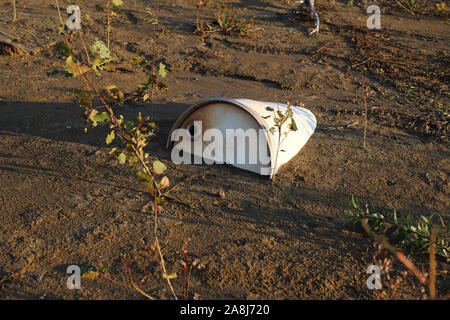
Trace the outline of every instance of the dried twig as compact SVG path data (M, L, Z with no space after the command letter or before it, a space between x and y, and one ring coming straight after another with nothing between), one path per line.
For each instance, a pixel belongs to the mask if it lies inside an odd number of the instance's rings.
M416 14L412 11L400 3L400 2L396 0L396 3L403 8L413 15L415 16Z

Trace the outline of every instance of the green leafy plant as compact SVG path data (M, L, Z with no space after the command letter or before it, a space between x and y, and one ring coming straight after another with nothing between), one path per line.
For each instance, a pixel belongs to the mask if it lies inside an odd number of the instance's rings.
M404 250L410 256L421 254L425 254L429 252L430 237L433 229L436 228L433 224L433 215L426 217L421 215L421 221L414 225L410 213L403 220L398 217L395 209L391 220L386 217L367 205L363 209L355 197L352 196L352 201L353 209L346 212L354 226L360 225L362 221L367 220L370 229L379 234L385 234L392 242L397 247ZM436 234L436 254L450 262L450 245L449 241L450 229L450 225L446 225L441 217L439 217L441 226Z
M132 58L131 63L136 67L141 69L145 74L145 79L143 83L138 84L137 90L134 96L137 98L142 99L144 102L148 100L152 100L155 92L155 90L164 91L168 91L168 85L160 79L166 77L167 73L166 67L164 63L160 62L158 66L156 66L156 55L155 53L152 60L141 56ZM150 66L150 70L148 69Z
M203 23L199 18L197 13L196 30L193 32L200 35L203 37L208 33L217 32L221 32L226 35L232 36L245 37L249 37L252 32L257 31L253 27L254 23L253 19L248 20L244 18L238 19L236 13L232 11L230 7L223 5L215 12L215 21L212 23Z
M158 213L166 201L162 190L170 185L169 178L163 175L167 167L159 160L152 161L149 154L143 150L154 135L157 127L150 119L139 114L135 120L125 120L123 115L116 116L114 108L124 102L125 94L115 85L111 85L101 90L96 88L90 78L90 74L95 73L98 77L112 59L109 46L97 38L87 51L83 41L83 48L77 50L74 46L73 38L76 31L68 30L65 26L60 14L60 33L64 38L64 43L59 46L61 52L65 57L65 71L50 72L50 76L61 75L80 78L85 85L87 89L79 89L75 92L78 103L83 111L83 118L94 127L100 124L109 127L109 132L106 137L106 145L116 143L116 147L112 148L110 154L115 156L120 164L127 165L135 171L137 180L143 183L150 194L153 203L155 247L159 255L163 276L167 281L175 300L177 297L167 273L158 235ZM147 73L145 83L137 89L142 92L150 88L167 89L157 80L154 54L152 68L152 73ZM118 10L118 6L122 5L122 1L107 1L107 9L112 3L112 10ZM165 67L161 62L157 70L160 77L166 77ZM108 17L107 38L109 44L109 35L110 23ZM91 276L95 275L96 270L88 270ZM154 48L155 52L155 37L153 37ZM60 12L57 0L58 12Z
M377 248L377 253L373 255L373 262L379 267L386 284L385 288L378 294L380 298L385 298L389 295L395 295L401 283L406 280L408 275L414 276L411 284L413 289L418 291L413 279L419 280L420 289L420 293L424 299L440 299L445 300L450 297L450 292L438 297L436 286L436 277L447 273L446 269L438 273L436 261L437 247L444 250L444 258L448 259L448 227L444 233L445 240L438 238L438 233L437 228L431 226L431 218L425 218L426 225L419 228L412 226L410 222L410 215L405 224L400 224L394 211L394 221L389 224L383 216L372 210L366 204L366 210L362 209L356 199L352 197L354 211L348 212L354 224L360 224L366 234L374 240L373 245ZM400 238L407 239L408 243L412 241L417 242L417 238L424 235L417 232L420 228L428 239L429 272L427 273L420 269L404 254L403 250L391 244L388 234L391 234L390 229L407 230L405 235L402 231ZM397 277L393 279L390 274L393 270L394 260L387 256L389 252L399 260L408 270L402 273L402 277ZM425 286L428 285L428 297L425 293ZM420 247L422 249L426 246L422 244Z
M292 107L288 101L286 110L283 113L279 108L275 109L271 107L266 107L266 110L272 112L273 115L263 116L264 119L269 119L267 118L273 117L274 125L269 129L272 133L276 133L278 137L278 147L276 152L276 156L274 165L276 165L278 161L279 152L284 152L286 150L280 149L282 144L288 135L292 131L297 131L298 129L297 125L294 119L293 114ZM275 176L272 178L275 179Z
M235 13L230 8L226 6L222 6L221 10L217 10L215 15L216 17L216 22L223 33L227 35L236 35L240 37L249 37L250 33L254 31L252 28L254 24L253 18L249 20L243 19L238 19Z
M146 7L146 12L149 16L149 20L148 18L147 22L153 25L158 28L161 33L166 34L171 34L171 30L166 27L160 20L159 18L149 6L147 9Z

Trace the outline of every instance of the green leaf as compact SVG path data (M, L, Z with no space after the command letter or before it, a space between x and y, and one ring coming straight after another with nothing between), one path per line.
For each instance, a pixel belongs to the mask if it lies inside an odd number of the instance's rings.
M115 85L109 85L111 86L107 86L105 89L110 97L117 101L121 104L123 103L124 95L122 91Z
M150 182L152 181L150 176L146 173L141 171L138 171L136 174L136 175L138 179L139 180L143 182Z
M118 6L122 6L123 5L123 1L121 0L114 0L112 1L113 5L114 5L118 7Z
M147 189L152 196L156 195L155 194L155 192L153 182L146 182L145 184L147 188Z
M384 219L384 216L380 214L376 213L374 213L370 214L371 217L382 220Z
M83 274L82 274L81 278L84 279L92 279L90 280L97 278L98 274L98 272L96 271L89 271L87 272Z
M60 53L65 56L68 56L72 54L71 50L70 49L66 44L61 42L61 43L58 44L57 48Z
M269 107L264 108L268 111L269 111L273 112L274 110L274 109L270 107Z
M67 28L66 24L63 24L59 26L58 29L58 35L64 34L64 33Z
M92 279L96 278L98 274L97 270L94 266L86 264L84 264L80 266L80 270L81 276L83 279Z
M76 89L75 92L79 106L81 107L85 107L92 106L93 100L93 94L84 90L82 90Z
M293 131L297 131L298 129L296 122L295 122L294 118L291 118L291 130Z
M151 84L155 83L156 79L156 75L152 74L148 72L146 72L146 77L144 85L148 87Z
M425 222L427 224L431 224L431 221L427 218L425 216L421 216L421 217Z
M82 74L84 74L90 70L90 68L84 65L79 65L77 61L76 62L74 58L71 54L66 60L66 71L74 76L78 76Z
M165 76L166 78L167 73L165 68L167 67L161 62L160 61L159 68L159 75L164 78Z
M134 130L135 126L134 127L134 122L130 121L126 121L124 125L124 128L128 131L126 132L130 132L130 133Z
M156 174L162 174L166 169L166 168L165 164L159 161L155 161L154 163L153 161L153 169L155 170Z
M117 157L117 159L119 162L119 163L123 165L124 164L125 164L127 157L124 153L120 153Z
M137 67L140 67L144 66L148 64L148 60L141 56L136 56L138 57L134 57L130 59L131 64Z
M100 122L100 123L105 121L110 120L109 114L105 111L100 113L99 113L95 115L93 119L94 119L95 122Z
M115 138L115 131L112 131L107 135L106 140L106 144L108 144L108 145L113 142L113 141Z
M132 166L139 161L137 157L133 155L134 156L130 156L129 159L129 165Z
M96 38L93 45L90 47L90 51L92 55L98 56L101 60L110 59L110 51L105 44L105 43L97 38Z
M352 204L355 209L359 208L359 204L358 206L357 201L353 194L352 195Z

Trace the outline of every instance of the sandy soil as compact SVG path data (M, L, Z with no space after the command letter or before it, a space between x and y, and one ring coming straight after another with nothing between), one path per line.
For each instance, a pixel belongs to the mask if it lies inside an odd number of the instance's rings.
M367 16L363 5L346 6L347 1L316 1L323 23L319 36L309 37L306 32L314 23L307 14L284 2L263 0L228 1L240 16L255 19L255 30L248 39L211 32L204 40L193 32L196 15L195 7L189 0L151 1L153 11L170 32L157 32L158 59L167 65L169 91L156 97L154 103L126 104L120 111L127 117L141 112L152 116L161 130L147 149L166 164L173 187L169 193L180 201L169 201L160 217L160 234L169 269L176 269L181 258L180 250L185 239L191 238L190 249L205 262L207 268L192 273L188 299L198 294L201 299L373 299L376 295L366 287L366 269L371 262L363 258L369 243L366 236L350 228L344 218L352 195L386 213L411 214L416 221L422 215L437 214L450 224L449 205L448 92L449 44L448 21L436 16L413 16L404 11L383 7L382 30L370 32L365 27ZM54 1L30 1L18 1L19 19L13 24L11 1L0 1L0 51L0 279L16 271L20 278L5 282L0 292L1 299L35 299L44 295L48 299L143 299L142 295L127 286L127 277L122 269L121 255L126 254L132 263L132 272L142 288L156 298L171 298L170 292L155 261L145 253L152 241L153 216L145 207L148 196L129 171L107 156L109 150L104 142L104 127L85 132L73 91L81 86L78 79L50 78L45 74L63 66L62 56L56 51L58 16ZM174 165L164 147L169 130L178 115L192 103L212 96L302 102L314 113L318 121L317 130L301 152L281 170L275 182L228 166ZM122 67L113 72L104 72L97 83L98 87L114 83L127 93L144 79L127 61L136 54L151 57L153 26L147 23L146 0L125 1L123 14L116 17L111 43L113 52ZM118 283L103 279L83 280L81 290L67 290L65 269L72 264L101 266L103 262L109 263L111 275ZM91 41L100 29L104 16L93 8L103 1L91 1L82 8L83 15L89 15L84 25L87 41ZM375 93L368 99L369 117L366 148L362 149L364 110L361 94L361 71L367 69L367 83ZM212 21L215 7L211 5L199 11L203 21ZM417 297L416 292L407 287L398 293L399 298ZM449 291L449 277L440 279L439 292ZM182 297L183 279L173 279L176 292ZM441 260L438 268L449 268ZM218 196L221 189L226 197Z

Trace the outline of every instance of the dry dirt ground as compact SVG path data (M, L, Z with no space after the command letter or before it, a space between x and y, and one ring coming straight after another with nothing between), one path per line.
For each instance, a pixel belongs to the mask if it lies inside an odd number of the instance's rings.
M285 2L264 0L227 1L241 18L254 19L253 31L248 39L216 32L207 34L204 39L193 33L197 12L192 0L153 1L126 0L121 15L114 18L111 49L121 67L95 80L98 87L115 84L125 92L131 92L144 77L129 64L130 57L141 55L151 58L153 27L145 10L149 5L164 27L156 30L158 60L167 64L169 92L156 95L154 102L125 104L120 111L128 118L141 112L152 116L161 130L147 149L169 167L168 174L174 187L169 193L180 201L169 201L160 218L160 235L169 270L178 268L183 240L191 238L189 250L201 258L207 267L191 274L188 298L198 295L202 299L370 299L378 297L366 285L366 269L371 262L363 257L370 244L366 236L345 223L345 211L350 208L351 195L389 215L395 208L400 216L410 213L416 222L421 215L439 214L449 224L449 172L448 126L449 24L443 17L424 15L416 16L387 4L382 6L382 30L367 31L365 6L359 1L349 8L344 1L316 1L323 25L319 36L307 36L314 22L305 12ZM107 156L109 150L104 141L106 129L99 127L86 133L73 92L82 86L78 79L48 77L46 73L63 69L64 62L55 45L62 40L57 34L58 16L55 1L17 1L18 20L13 24L11 0L0 2L0 189L0 279L4 279L0 291L1 299L144 299L140 293L131 288L122 262L124 253L128 257L135 280L141 288L156 298L167 299L172 297L155 260L148 256L146 247L153 242L153 215L142 207L150 200L143 187L135 181L132 173ZM318 124L316 132L297 156L282 169L274 182L257 175L226 166L173 165L164 144L171 126L178 115L192 103L213 96L302 103L315 114ZM67 290L65 269L71 264L100 266L105 262L114 281L102 279L82 280L82 290ZM104 39L103 14L95 10L94 5L105 1L90 1L81 7L86 41L91 42L96 35ZM362 98L362 71L373 93L368 99L367 147L363 149L364 104ZM213 22L216 1L197 11L204 22ZM409 287L398 291L397 298L415 298L418 294ZM173 283L177 294L183 298L183 277L182 273ZM449 278L440 278L439 293L450 290ZM439 261L439 269L449 268L443 261ZM17 278L7 278L12 273L17 273ZM218 196L221 189L226 197Z

